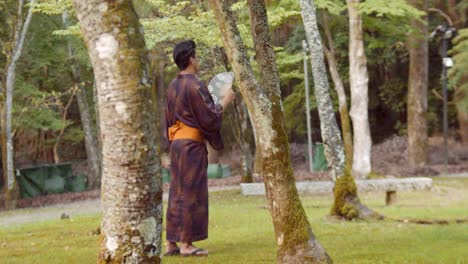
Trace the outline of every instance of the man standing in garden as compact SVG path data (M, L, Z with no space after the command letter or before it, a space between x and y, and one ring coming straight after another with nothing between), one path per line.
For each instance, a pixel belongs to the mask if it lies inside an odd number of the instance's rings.
M223 144L220 133L223 111L236 95L229 89L220 104L215 104L207 88L196 76L199 71L199 63L196 52L196 44L191 39L177 44L173 51L173 58L180 71L178 75L171 83L168 88L165 118L166 122L166 127L165 131L169 146L171 162L170 167L171 179L166 220L167 243L165 255L202 256L208 255L208 251L195 247L192 242L203 240L208 237L208 214L207 157L206 140L215 150L222 150ZM181 243L180 249L177 245L177 241Z

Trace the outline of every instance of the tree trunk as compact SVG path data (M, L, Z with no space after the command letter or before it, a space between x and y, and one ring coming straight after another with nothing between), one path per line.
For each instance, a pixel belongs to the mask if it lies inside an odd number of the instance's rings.
M462 141L465 146L468 145L468 110L465 103L462 101L456 103L457 113L457 119L458 117L460 136Z
M409 52L409 71L407 109L408 138L408 161L411 166L422 166L426 164L427 160L427 121L426 117L427 111L428 70L428 54L428 43L427 38L428 34L427 23L417 19L411 19L411 24L414 30L407 37L407 44ZM424 0L411 0L409 2L412 6L421 10L426 10Z
M6 101L4 105L4 123L3 130L5 139L3 141L5 148L3 157L4 159L4 163L5 185L5 202L6 208L14 208L19 195L18 187L16 182L14 170L14 152L13 139L12 122L13 100L13 96L16 77L16 66L22 52L26 36L33 14L33 6L36 0L30 0L30 5L27 16L24 22L22 21L23 17L22 18L23 0L18 1L18 14L15 34L13 42L14 43L10 61L7 67L6 84Z
M451 18L453 22L453 25L458 28L462 28L463 26L463 18L462 20L459 11L457 7L457 0L447 0L447 9L448 13Z
M352 175L359 178L365 178L371 171L371 150L372 144L368 116L368 78L363 38L362 19L358 7L360 0L347 0L347 5L349 16L350 44L349 43L350 76L351 98L351 106L350 115L352 119L354 140Z
M336 59L336 55L334 43L329 27L328 16L323 14L323 25L327 39L328 45L328 49L324 47L326 57L328 62L329 70L330 71L335 90L338 96L342 132L344 144L344 149L346 158L346 162L347 166L351 166L353 159L353 142L351 123L350 121L347 103L346 96L343 83L338 71Z
M93 101L95 117L96 123L95 122L96 130L96 135L97 143L99 154L101 170L101 175L100 177L102 182L102 141L100 125L100 116L98 108L99 102L97 91L96 82L94 81L92 90L93 92Z
M289 146L284 126L284 118L281 109L279 83L271 82L272 87L263 87L255 78L233 14L229 4L225 1L215 0L210 0L210 4L215 14L227 52L228 57L233 67L236 78L239 82L242 95L247 106L252 116L253 122L259 141L257 147L261 152L263 160L263 176L278 247L277 263L323 263L332 261L316 239L309 224L297 192L289 155ZM256 53L259 64L273 63L275 59L269 42L268 27L265 7L263 1L247 1L250 8L252 27L257 45L263 44L256 49L266 49L262 52ZM274 80L278 77L268 75L277 71L274 63L271 71L263 66L262 74L265 81L268 77Z
M81 0L74 0L74 6L80 23L81 31L89 53L93 67L99 101L100 126L102 137L102 188L101 195L103 211L99 257L98 263L161 263L162 203L162 181L155 138L159 133L156 129L153 97L148 59L141 27L131 1Z
M54 145L53 150L54 163L57 164L61 162L60 156L59 153L59 148L61 140L67 126L66 124L66 120L68 112L68 110L75 96L76 91L76 87L72 89L72 93L66 105L63 110L62 117L62 127L58 135L56 136ZM61 99L56 99L59 100Z
M85 137L85 147L87 155L87 162L89 170L92 174L87 176L88 182L88 189L95 189L99 187L101 182L101 164L100 151L98 147L96 131L92 121L91 113L86 94L86 89L82 82L81 73L81 69L75 58L75 50L69 38L67 41L68 50L68 54L71 64L71 70L74 80L74 82L78 89L76 96L80 113L81 122ZM68 15L65 11L62 15L62 20L65 27L66 28L70 26Z
M237 142L240 147L241 151L241 183L252 183L253 181L254 166L253 159L253 154L255 151L254 145L255 146L253 133L253 129L251 123L250 115L244 101L235 99L233 103L233 107L235 115L235 121L232 123L235 123L236 127L234 134ZM228 58L222 46L219 50L221 59L223 62L226 71L230 71L229 62Z
M317 104L319 112L321 132L324 143L325 153L327 160L332 168L332 178L334 181L334 203L332 207L331 214L347 219L360 218L372 218L381 216L365 206L361 204L355 183L349 171L348 164L345 168L345 155L339 129L336 122L332 102L329 93L329 86L323 54L322 45L317 23L315 4L312 0L301 0L300 2L303 21L312 61L311 60Z
M253 154L255 150L253 148L254 142L254 138L252 128L250 121L248 110L244 102L240 101L241 102L235 102L234 106L237 113L238 119L239 130L238 134L239 138L239 144L241 148L241 183L249 183L253 182Z

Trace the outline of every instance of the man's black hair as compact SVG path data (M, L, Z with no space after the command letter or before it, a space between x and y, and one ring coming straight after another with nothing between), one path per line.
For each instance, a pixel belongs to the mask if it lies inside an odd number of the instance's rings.
M179 43L174 47L173 53L173 57L174 61L180 70L183 70L187 68L189 64L190 57L195 57L195 53L196 45L194 41L192 40L187 40Z

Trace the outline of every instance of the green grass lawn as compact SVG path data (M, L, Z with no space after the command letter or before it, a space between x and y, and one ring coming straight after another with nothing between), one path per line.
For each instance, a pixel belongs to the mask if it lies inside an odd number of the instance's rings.
M468 263L468 223L443 225L423 225L394 222L390 220L366 222L361 221L347 222L332 220L326 217L331 205L331 197L315 196L302 196L302 201L315 234L336 263ZM244 197L237 190L210 194L210 218L209 239L195 245L208 249L211 255L206 258L192 258L170 257L163 259L163 263L275 263L276 246L270 216L265 206L267 201L262 197ZM0 263L95 263L98 247L97 236L91 233L99 226L100 215L84 217L77 217L66 220L50 221L0 229ZM398 203L391 207L384 206L384 194L364 194L360 197L365 203L390 218L404 218L445 219L468 218L468 179L436 179L434 190L408 193L398 193Z

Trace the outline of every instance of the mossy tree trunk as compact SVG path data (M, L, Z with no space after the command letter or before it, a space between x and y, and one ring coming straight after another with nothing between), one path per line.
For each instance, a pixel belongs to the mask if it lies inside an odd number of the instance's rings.
M15 24L13 26L14 33L12 41L11 40L12 46L11 53L7 54L5 91L2 91L4 100L2 107L2 149L3 169L5 180L5 204L6 208L12 208L16 207L16 201L19 197L19 189L16 180L14 165L14 144L13 140L14 136L13 127L13 100L16 77L16 69L17 63L22 53L26 36L28 31L33 14L33 7L36 1L37 0L29 0L30 5L25 20L23 15L24 1L20 0L17 3L17 12Z
M162 203L162 182L156 142L156 120L154 112L154 98L151 86L150 72L146 49L141 27L131 1L81 0L74 0L74 5L80 24L82 34L92 62L97 89L100 119L100 130L102 138L102 191L101 195L103 211L99 259L99 263L161 263Z
M300 0L301 12L303 20L308 44L312 60L312 70L314 82L316 98L319 112L320 120L321 133L324 140L325 155L332 169L332 178L335 182L334 189L334 203L332 207L331 214L348 219L358 218L380 217L377 213L368 208L361 203L357 193L356 185L353 178L350 174L349 165L345 166L345 154L337 123L336 122L332 103L329 92L329 86L323 54L322 43L317 24L315 4L312 0Z
M336 52L334 42L331 33L327 14L323 14L323 25L327 40L328 44L328 48L324 47L325 54L328 62L329 70L331 75L335 90L338 96L340 116L341 120L341 126L344 144L344 148L346 159L346 164L351 165L353 160L353 141L351 124L349 115L347 102L346 95L343 83L338 71L336 56Z
M429 58L428 45L428 38L427 18L425 22L418 19L411 19L411 23L413 31L408 34L407 39L407 45L409 53L409 69L408 92L407 106L408 144L408 160L411 166L421 166L426 164L427 160L427 142L428 138L427 131L427 101L428 79ZM425 4L425 0L410 0L409 2L412 6L421 10L426 9Z
M371 171L371 153L372 143L368 115L368 83L367 62L364 47L363 38L362 19L358 7L360 0L346 0L347 4L349 19L349 30L350 34L349 49L349 58L351 97L351 107L350 114L353 124L353 136L354 136L352 173L353 177L366 178Z
M75 49L71 40L67 38L68 54L71 66L71 71L74 81L74 82L78 89L76 96L80 114L81 124L84 132L85 140L85 148L87 156L87 161L88 167L91 171L91 175L87 175L88 179L88 189L94 189L99 187L101 182L101 159L100 150L98 146L96 127L92 120L91 111L86 94L86 88L81 77L81 69L75 57ZM62 15L62 21L65 28L72 26L69 20L69 16L65 11Z
M270 87L265 87L255 78L233 14L229 2L218 0L209 0L221 31L228 57L233 67L236 78L240 85L240 91L251 114L258 138L257 148L261 153L263 160L263 174L270 211L274 227L278 248L277 263L328 263L332 261L323 248L315 238L299 198L289 156L289 146L284 127L284 119L280 103L279 83L272 81ZM258 64L274 63L274 58L269 41L267 20L265 7L263 1L248 1L251 15L252 29L259 49L265 49L263 54L257 53ZM276 71L275 63L269 71L264 67L262 73L264 81L268 78L276 80L277 76L269 76Z

